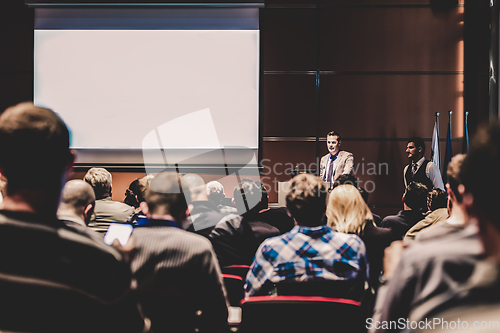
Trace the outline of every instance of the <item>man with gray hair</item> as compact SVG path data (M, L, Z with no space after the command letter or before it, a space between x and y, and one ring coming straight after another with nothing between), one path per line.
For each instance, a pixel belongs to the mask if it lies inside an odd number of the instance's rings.
M60 221L71 227L81 228L82 227L86 228L94 211L95 201L95 195L91 186L87 183L81 180L71 180L66 183L63 189L61 197L61 202L58 209L57 215Z
M182 185L184 189L190 193L190 197L186 199L192 207L189 218L186 225L184 227L185 230L197 233L208 238L209 235L216 225L220 222L225 221L237 216L234 214L224 214L218 211L217 207L212 203L208 201L206 186L204 179L199 175L192 173L187 173L182 178Z
M217 206L218 210L222 213L229 214L237 214L237 209L231 206L225 205L222 202L225 197L224 187L220 182L216 181L212 181L206 184L207 191L208 201L212 203Z
M134 208L126 204L112 200L112 176L105 168L90 168L83 179L91 185L94 191L96 200L95 207L89 226L96 231L102 233L106 232L110 223L125 223L134 213Z

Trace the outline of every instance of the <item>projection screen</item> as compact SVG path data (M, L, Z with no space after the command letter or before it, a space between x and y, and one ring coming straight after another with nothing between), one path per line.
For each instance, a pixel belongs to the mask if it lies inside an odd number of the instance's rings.
M34 100L36 105L47 107L59 113L71 130L73 148L78 150L78 161L93 163L126 163L145 162L170 164L188 160L192 163L219 164L218 153L215 158L209 153L222 148L257 151L259 143L259 45L258 8L123 8L119 9L99 8L35 8L34 83ZM248 160L239 162L247 164Z

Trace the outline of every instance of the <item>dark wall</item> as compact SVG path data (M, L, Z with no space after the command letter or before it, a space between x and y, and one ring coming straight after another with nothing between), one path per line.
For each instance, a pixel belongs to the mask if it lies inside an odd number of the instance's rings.
M440 130L442 139L446 137L447 111L453 110L454 153L462 151L463 111L470 111L473 125L488 117L487 75L489 30L490 11L483 1L459 1L454 6L434 6L438 1L421 0L326 0L303 6L304 1L284 1L266 1L266 7L261 10L262 98L261 119L263 180L270 188L271 202L277 202L277 181L288 181L290 169L295 166L315 168L319 158L327 153L324 135L333 128L343 135L342 148L355 154L356 174L371 193L369 202L381 216L398 211L403 190L402 170L407 161L405 151L406 139L415 135L429 139L426 157L430 158L430 141L436 112L440 112ZM3 0L0 4L0 102L1 109L21 101L32 99L33 63L33 11L18 0ZM441 142L442 158L446 146Z
M19 102L33 99L33 38L34 16L33 10L24 5L23 1L15 0L4 0L0 2L0 110Z

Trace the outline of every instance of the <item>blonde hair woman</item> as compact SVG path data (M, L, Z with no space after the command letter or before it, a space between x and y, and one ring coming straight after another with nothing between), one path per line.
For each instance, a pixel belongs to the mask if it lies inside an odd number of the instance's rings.
M364 242L366 246L367 255L370 266L370 283L375 289L378 285L378 279L382 268L382 264L384 249L389 246L393 238L391 229L375 227L372 214L368 206L363 199L358 189L352 185L339 185L333 189L329 196L326 210L327 224L335 231L344 233L355 234L359 236Z
M352 185L339 185L331 192L329 197L326 214L328 221L328 225L334 230L344 233L356 234L361 236L367 221L373 221L372 213L360 194L358 189Z

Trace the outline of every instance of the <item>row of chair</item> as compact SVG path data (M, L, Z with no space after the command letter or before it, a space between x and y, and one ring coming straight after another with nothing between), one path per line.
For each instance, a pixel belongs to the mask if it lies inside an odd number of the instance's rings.
M298 333L309 332L363 332L363 314L361 303L364 291L364 281L358 280L338 281L288 282L266 285L259 296L255 296L244 299L244 283L249 266L237 265L222 268L223 275L230 305L234 307L241 307L241 322L238 329L244 333L261 332L265 333L276 332Z

